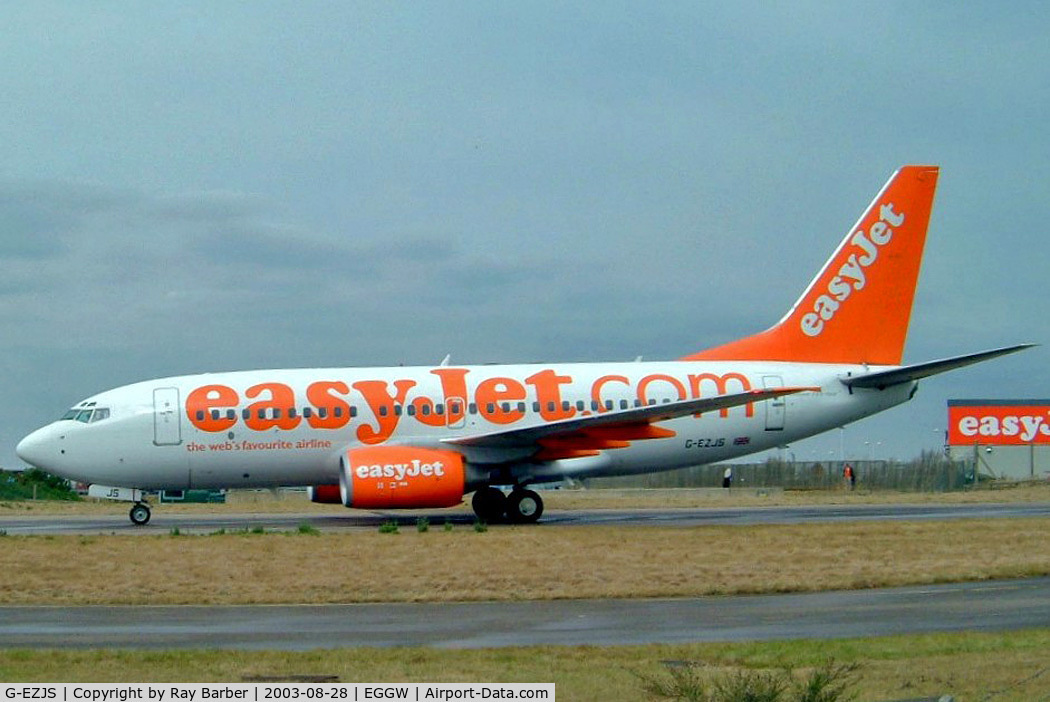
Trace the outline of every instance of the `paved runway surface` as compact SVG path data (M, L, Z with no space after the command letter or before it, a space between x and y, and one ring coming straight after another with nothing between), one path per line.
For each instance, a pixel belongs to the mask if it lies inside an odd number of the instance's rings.
M704 508L700 509L552 511L545 515L537 526L558 525L680 526L782 524L872 520L927 520L932 519L1050 517L1050 503L988 504L958 505L930 504L886 505L836 505L775 507ZM178 514L169 512L161 505L155 508L152 521L144 527L133 526L125 515L85 516L0 516L0 530L11 534L87 534L100 533L151 534L166 533L175 527L184 533L210 532L220 530L234 531L261 527L268 530L293 531L304 523L324 531L356 529L374 529L390 519L399 519L405 524L413 524L418 516L428 516L432 525L440 525L448 518L455 523L469 524L474 521L473 515L465 513L380 513L352 511L336 515L311 513L285 514L242 514L238 513L218 514Z
M673 600L594 600L494 603L330 605L326 606L0 607L0 645L6 648L118 648L151 649L211 648L265 650L297 650L359 646L424 646L466 648L544 644L603 645L814 638L820 639L961 630L1001 631L1050 626L1050 578L804 594L714 597Z

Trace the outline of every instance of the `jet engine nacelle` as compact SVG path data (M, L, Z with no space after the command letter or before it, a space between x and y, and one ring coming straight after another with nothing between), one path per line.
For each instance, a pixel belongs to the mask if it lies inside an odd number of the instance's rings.
M341 504L342 500L340 487L337 483L333 485L308 486L307 491L308 496L311 502L325 504Z
M376 446L350 449L340 459L340 497L344 506L359 508L417 508L448 507L459 503L466 490L466 466L462 455L453 451L405 446Z

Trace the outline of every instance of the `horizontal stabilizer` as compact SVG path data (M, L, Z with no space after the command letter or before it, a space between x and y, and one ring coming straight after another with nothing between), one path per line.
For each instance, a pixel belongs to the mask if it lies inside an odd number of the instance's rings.
M917 380L1026 349L1037 345L1035 344L1021 344L1007 347L901 367L842 379L843 383L853 388L868 388L883 389L890 386Z

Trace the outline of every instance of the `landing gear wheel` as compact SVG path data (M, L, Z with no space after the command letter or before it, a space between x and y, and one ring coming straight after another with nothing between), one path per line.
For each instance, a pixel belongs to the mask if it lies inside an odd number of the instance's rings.
M150 521L151 513L149 505L145 503L136 503L131 509L129 513L129 517L132 523L138 526L145 525Z
M507 499L503 492L493 487L485 487L477 490L472 499L472 508L479 520L486 523L497 523L504 520L507 507Z
M539 494L534 491L526 489L516 489L508 496L506 511L508 519L515 523L535 523L543 513L543 501Z

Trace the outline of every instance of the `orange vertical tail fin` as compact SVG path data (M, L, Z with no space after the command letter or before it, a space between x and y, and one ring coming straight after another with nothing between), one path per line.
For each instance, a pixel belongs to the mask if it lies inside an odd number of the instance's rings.
M688 356L681 360L760 360L897 365L901 362L939 169L933 166L905 166L895 172L792 308L776 325L761 333Z

